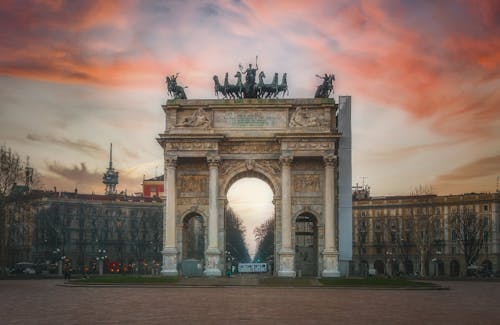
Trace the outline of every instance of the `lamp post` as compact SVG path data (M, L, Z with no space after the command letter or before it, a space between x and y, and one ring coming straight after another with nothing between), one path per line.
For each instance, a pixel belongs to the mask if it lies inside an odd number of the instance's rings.
M389 251L386 251L387 271L387 275L389 276L392 276L393 257L392 254L393 256L392 250L387 250Z
M54 261L55 259L57 261L58 271L58 275L62 275L62 263L65 258L65 256L63 256L63 254L60 248L56 248L52 253L54 257Z
M442 253L443 252L439 251L440 250L436 251L436 257L432 259L432 261L434 265L434 276L439 276L439 269L440 257Z
M231 254L231 252L226 250L225 252L226 258L226 273L227 277L230 277L232 270L232 262L234 259Z
M98 253L96 259L98 263L98 265L99 275L102 276L103 274L103 268L104 260L107 259L106 250L104 249L98 249L97 252Z

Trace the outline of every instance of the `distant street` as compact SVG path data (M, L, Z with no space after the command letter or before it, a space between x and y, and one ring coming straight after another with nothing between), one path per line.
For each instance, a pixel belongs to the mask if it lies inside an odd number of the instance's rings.
M183 324L233 324L237 323L256 324L397 324L496 324L500 323L498 304L500 300L500 282L443 282L452 290L434 291L342 289L322 288L267 288L245 287L213 288L152 288L108 287L97 288L67 287L55 286L63 280L1 280L0 285L0 324Z

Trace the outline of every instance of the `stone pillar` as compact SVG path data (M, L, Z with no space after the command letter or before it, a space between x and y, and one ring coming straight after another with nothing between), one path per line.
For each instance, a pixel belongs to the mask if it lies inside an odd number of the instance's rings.
M325 239L325 244L323 253L323 266L322 277L336 277L340 276L338 265L338 251L335 237L337 233L335 226L335 170L336 156L330 154L325 156L324 155L325 169L324 207Z
M294 157L284 155L279 158L282 166L281 175L282 186L281 187L281 200L282 204L281 211L281 246L279 254L280 256L280 262L278 274L279 277L295 277L294 264L294 250L292 249L291 238L291 223L292 219L291 212L291 164Z
M165 155L165 172L164 185L166 197L165 204L163 230L163 248L162 252L163 258L163 262L161 274L165 276L178 276L177 263L177 252L178 254L176 243L176 170L177 156Z
M219 267L220 255L221 254L218 243L218 195L218 170L220 162L220 156L208 156L207 160L209 167L209 210L208 233L208 247L206 253L206 267L204 273L207 276L221 276L222 274Z

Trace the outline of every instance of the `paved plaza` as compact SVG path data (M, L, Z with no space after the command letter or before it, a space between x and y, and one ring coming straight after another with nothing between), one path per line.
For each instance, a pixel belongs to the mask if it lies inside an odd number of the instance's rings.
M352 324L500 324L500 282L443 282L451 290L381 290L325 288L202 287L159 287L152 288L136 287L65 287L62 280L1 280L0 285L0 324L195 324Z

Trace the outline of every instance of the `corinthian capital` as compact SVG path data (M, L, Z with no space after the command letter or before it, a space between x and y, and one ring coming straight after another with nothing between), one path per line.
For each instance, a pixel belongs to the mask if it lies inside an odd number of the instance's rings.
M337 156L332 153L330 153L325 155L324 154L323 159L326 167L327 166L335 166L337 160Z
M177 156L173 155L165 155L165 166L168 167L176 167L177 163Z
M281 155L279 159L282 166L290 166L293 160L293 156L291 155Z
M216 155L209 155L211 156L207 156L207 161L209 166L212 167L218 167L221 161L221 160L220 156Z

